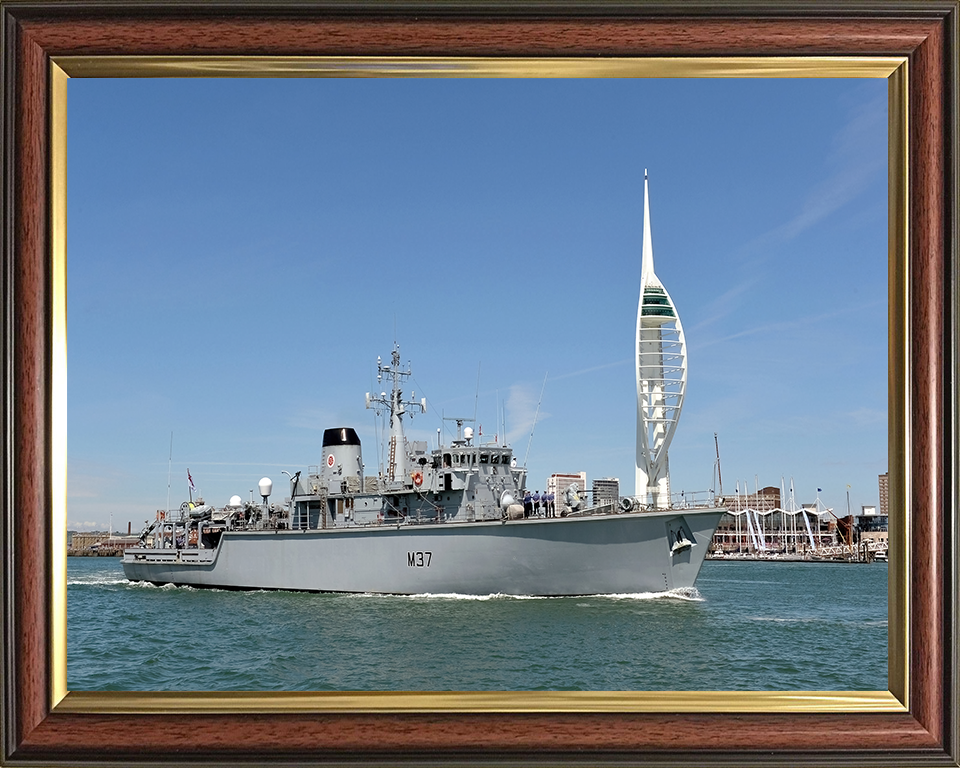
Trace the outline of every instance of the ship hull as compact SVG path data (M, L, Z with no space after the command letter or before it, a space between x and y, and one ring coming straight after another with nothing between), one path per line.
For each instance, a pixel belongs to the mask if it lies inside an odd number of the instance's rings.
M298 531L227 531L214 549L170 549L130 548L123 558L124 573L131 581L224 588L396 594L498 594L548 596L658 592L693 587L723 509L696 509L598 516L421 525L385 525Z

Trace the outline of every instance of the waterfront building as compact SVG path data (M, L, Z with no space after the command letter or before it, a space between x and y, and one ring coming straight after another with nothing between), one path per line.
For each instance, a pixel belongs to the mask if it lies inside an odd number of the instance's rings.
M673 302L654 270L648 177L645 171L644 186L644 210L640 286L636 330L637 439L636 446L636 477L635 494L643 503L655 508L669 507L671 500L669 474L668 449L676 429L682 407L687 377L687 361L685 340L680 319Z
M587 476L586 471L574 474L553 473L549 476L546 482L546 493L554 495L556 507L559 510L562 506L562 496L569 486L576 483L578 487L579 494L584 497L588 489L587 484Z
M888 532L889 520L887 515L878 512L876 507L864 505L861 509L861 514L854 517L854 525L858 543L867 542L872 542L876 550L887 550L889 534Z
M782 489L772 486L766 487L752 494L739 492L724 499L724 505L729 511L721 520L710 546L713 553L759 555L799 555L815 552L833 544L836 536L835 526L820 516L829 512L818 499L813 505L798 505L795 500L791 481L790 495L785 499Z
M98 531L94 532L75 532L72 537L69 546L75 550L83 550L90 549L96 545L98 545L110 538L110 533L105 531Z
M758 520L763 524L771 515L779 513L778 523L782 523L781 492L777 487L766 487L752 494L739 492L739 486L735 495L726 497L723 504L729 510L721 519L714 536L713 549L721 549L725 551L747 552L757 549L756 524ZM748 509L752 516L749 526L745 517ZM775 521L770 521L766 528L772 528Z
M592 486L593 499L595 504L614 504L618 503L620 496L618 478L598 478L593 481Z
M74 532L68 543L68 554L85 554L106 553L115 554L129 547L136 546L139 542L139 537L131 534L128 528L128 534L124 536L108 532Z
M889 493L888 489L889 479L888 473L885 473L878 476L879 495L880 515L887 517L889 514Z

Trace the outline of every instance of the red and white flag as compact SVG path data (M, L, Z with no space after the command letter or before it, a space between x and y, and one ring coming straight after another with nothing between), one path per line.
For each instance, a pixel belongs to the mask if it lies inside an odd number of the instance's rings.
M196 489L189 469L188 467L187 472L187 473L189 485L191 491L195 491Z

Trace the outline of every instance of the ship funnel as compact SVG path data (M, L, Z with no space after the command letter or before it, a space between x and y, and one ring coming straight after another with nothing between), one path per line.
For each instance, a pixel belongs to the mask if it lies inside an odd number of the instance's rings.
M322 442L324 456L321 471L321 484L333 493L357 492L362 489L363 471L361 444L359 437L353 428L345 427L325 429Z

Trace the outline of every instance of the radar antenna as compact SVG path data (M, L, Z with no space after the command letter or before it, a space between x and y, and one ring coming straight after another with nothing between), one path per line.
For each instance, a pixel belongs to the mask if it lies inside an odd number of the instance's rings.
M401 368L399 345L395 342L390 365L383 365L382 360L378 357L378 366L377 383L382 383L384 377L391 381L391 391L389 395L385 392L378 394L366 393L366 408L372 408L379 415L383 412L389 413L390 428L389 460L386 480L394 482L407 482L407 458L406 443L403 431L402 418L409 410L411 418L418 410L422 413L426 413L426 398L421 398L420 402L414 401L415 393L411 392L411 400L404 400L402 393L402 382L413 374L408 363L406 370Z

